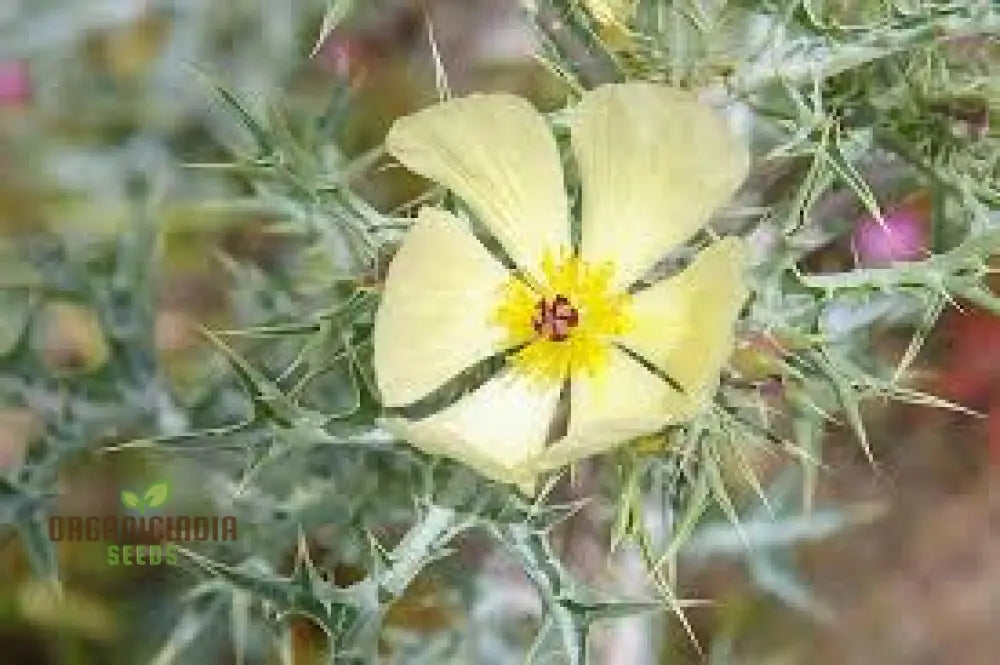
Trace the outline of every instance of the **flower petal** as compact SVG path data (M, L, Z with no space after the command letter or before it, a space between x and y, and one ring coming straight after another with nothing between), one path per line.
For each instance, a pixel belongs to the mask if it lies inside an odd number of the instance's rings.
M527 493L532 493L534 482L533 460L544 447L555 413L561 389L560 385L544 386L514 372L509 371L488 381L476 390L442 411L420 421L395 419L384 422L384 427L428 454L445 456L464 463L490 479L517 485Z
M609 261L617 268L615 286L624 287L635 281L666 253L691 237L735 191L745 176L749 159L747 150L712 109L700 103L694 94L656 84L633 83L604 86L586 94L575 112L572 127L572 144L581 176L583 191L582 257L593 262Z
M569 428L566 436L546 449L538 463L539 470L556 468L582 458L610 450L624 442L639 436L657 431L673 420L683 410L684 398L668 384L647 369L642 364L619 349L613 349L609 354L607 365L596 375L579 374L571 381L571 404Z
M691 416L714 392L722 368L733 350L735 321L747 295L743 274L747 259L745 245L738 237L726 237L701 252L682 273L635 294L632 303L633 328L621 337L621 342L668 375L685 389L685 397L677 415L682 418Z
M555 251L569 244L568 204L564 188L561 163L555 141L544 119L522 98L504 94L470 96L441 103L396 121L385 141L387 151L409 169L450 189L465 201L519 266L537 277L542 258L546 251Z
M746 295L741 273L745 263L743 242L736 238L724 238L701 253L684 272L635 295L632 304L633 329L621 337L621 343L684 387L683 394L620 349L613 350L608 365L596 376L581 375L573 378L569 430L566 437L548 448L538 465L540 469L554 468L581 458L610 450L628 440L657 431L668 424L682 422L696 414L713 395L722 368L733 348L734 322Z
M388 269L382 301L376 319L374 333L374 368L385 406L401 406L415 402L467 368L504 348L505 332L491 320L501 291L510 273L484 248L463 223L447 212L426 207L408 233Z

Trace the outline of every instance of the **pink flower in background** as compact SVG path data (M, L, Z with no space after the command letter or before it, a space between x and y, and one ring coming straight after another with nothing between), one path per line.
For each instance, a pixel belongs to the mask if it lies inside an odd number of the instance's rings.
M359 75L378 65L379 61L384 60L404 45L411 44L422 34L423 25L423 13L409 9L400 9L389 12L388 16L375 25L359 30L351 30L341 27L334 29L327 37L317 54L317 61L321 69L341 77L350 77Z
M341 38L335 35L326 42L319 52L321 66L342 78L346 78L350 76L352 68L352 61L357 61L359 46L349 38Z
M21 61L0 61L0 106L25 104L31 98L31 87L28 67L26 63Z
M919 193L886 210L882 222L870 216L862 217L855 225L852 236L852 244L858 262L865 267L884 267L894 262L919 260L926 258L928 250L928 232L930 212L930 202L927 194Z

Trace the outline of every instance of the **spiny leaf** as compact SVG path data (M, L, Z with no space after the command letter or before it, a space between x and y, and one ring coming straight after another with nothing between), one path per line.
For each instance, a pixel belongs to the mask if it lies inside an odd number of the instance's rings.
M943 312L947 304L947 299L937 293L933 293L928 296L930 302L926 303L919 322L908 346L893 372L890 382L894 384L898 383L914 362L923 346Z
M49 581L57 593L61 593L61 585L59 571L59 564L54 544L49 536L47 524L40 513L35 512L22 514L16 523L23 544L28 556L29 563L34 574L39 577Z
M233 92L221 84L213 80L208 74L197 69L193 69L194 73L209 87L213 90L229 109L233 111L245 129L250 133L254 140L257 148L259 157L266 157L274 154L275 146L270 133L253 115L244 105Z
M441 56L433 24L429 15L425 10L424 15L427 33L427 37L434 64L435 78L435 82L439 101L446 101L450 99L452 95L451 89L443 60Z
M704 463L712 496L743 540L747 542L742 527L739 516L731 499L724 479L722 475L718 453L713 444L707 447Z
M707 508L711 490L707 473L703 472L697 478L693 492L688 499L683 513L680 519L674 527L670 542L667 547L654 565L658 569L674 558L690 537Z
M841 373L827 355L820 352L816 352L811 355L824 370L826 377L834 388L850 425L869 462L873 467L877 466L869 441L860 406L860 396L848 380L843 377Z
M215 616L222 608L222 601L216 597L206 609L187 608L174 625L164 644L150 662L150 665L173 665L178 662L178 656L198 638L200 634L211 626Z
M276 385L261 372L214 333L206 328L202 328L202 333L227 359L240 380L250 392L255 406L255 416L259 419L273 419L280 424L292 425L301 409Z
M768 559L753 559L750 568L751 575L759 588L774 595L784 603L822 622L828 622L832 620L833 614L832 610L824 604L817 600L805 582L801 581L790 569L781 567L773 561Z
M324 14L320 31L313 48L310 54L310 58L314 58L324 46L332 33L344 20L350 13L353 9L354 4L354 0L327 0L327 7Z
M0 357L5 356L13 350L22 337L28 323L32 307L33 298L28 290L15 289L7 290L0 285L0 310L3 314L0 318Z

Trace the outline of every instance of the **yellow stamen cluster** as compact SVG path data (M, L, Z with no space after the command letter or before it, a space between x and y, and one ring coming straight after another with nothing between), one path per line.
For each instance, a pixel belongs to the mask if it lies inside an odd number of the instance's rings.
M512 276L504 286L494 317L496 323L506 331L506 342L512 346L525 345L511 357L512 365L526 375L546 383L562 381L579 371L593 376L606 365L612 338L627 332L631 324L629 310L631 295L611 289L612 266L608 265L591 265L565 251L557 257L547 253L541 267L544 283L530 284L518 276ZM560 297L566 299L579 317L563 339L555 339L539 332L536 325L540 304L549 303Z

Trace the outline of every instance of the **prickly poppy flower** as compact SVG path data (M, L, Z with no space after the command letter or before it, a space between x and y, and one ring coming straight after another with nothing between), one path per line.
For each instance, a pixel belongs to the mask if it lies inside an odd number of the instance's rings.
M11 105L19 105L27 103L31 96L31 90L30 79L27 65L20 61L6 61L0 63L0 106Z
M928 244L928 233L929 201L928 197L921 195L909 199L885 212L882 222L868 215L857 222L853 232L852 241L855 252L861 265L872 267L886 266L894 262L921 260L927 256Z
M570 116L571 145L582 187L579 250L572 249L569 208L558 147L544 119L525 100L509 95L476 95L439 104L397 121L386 139L387 150L406 167L451 189L490 233L516 268L512 272L482 245L464 221L441 209L424 208L389 267L374 332L374 366L385 406L411 406L472 366L501 352L509 358L504 370L446 408L422 419L390 418L385 426L423 451L455 458L491 478L531 491L536 475L692 417L710 400L733 344L734 321L747 293L742 277L745 252L741 241L728 236L709 246L681 273L642 289L631 288L666 253L690 239L732 194L745 176L749 156L721 119L689 93L653 84L608 85L587 93ZM564 388L569 410L568 425L555 426Z

